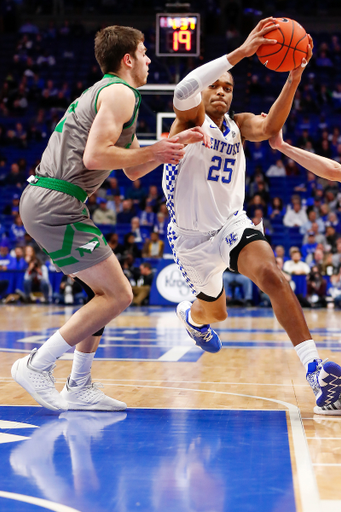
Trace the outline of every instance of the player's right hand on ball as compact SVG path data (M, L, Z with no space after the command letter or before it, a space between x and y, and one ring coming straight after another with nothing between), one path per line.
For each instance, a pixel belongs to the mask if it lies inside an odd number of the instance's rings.
M272 45L277 44L277 39L268 39L263 36L271 31L276 29L279 25L274 23L274 17L270 17L260 21L253 30L252 30L247 38L240 48L245 53L245 57L249 57L253 55L258 49L262 45Z
M161 163L169 163L174 165L178 164L180 160L184 157L184 144L179 143L179 136L175 136L168 139L164 139L154 144L152 147L154 158L154 160L158 161Z

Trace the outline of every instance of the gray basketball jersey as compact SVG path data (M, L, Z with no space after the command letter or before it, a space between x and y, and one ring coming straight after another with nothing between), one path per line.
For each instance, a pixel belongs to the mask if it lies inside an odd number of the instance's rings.
M37 175L65 180L79 186L90 195L99 188L105 179L109 176L111 171L90 170L85 167L83 161L83 156L90 129L97 113L97 99L101 90L114 84L123 84L132 89L135 95L135 106L132 118L124 126L121 134L115 145L119 147L128 148L132 143L136 129L137 115L141 100L141 96L139 92L117 76L106 74L101 80L83 92L83 94L70 105L62 119L57 125L42 156L41 162L37 168ZM114 86L111 94L115 94Z

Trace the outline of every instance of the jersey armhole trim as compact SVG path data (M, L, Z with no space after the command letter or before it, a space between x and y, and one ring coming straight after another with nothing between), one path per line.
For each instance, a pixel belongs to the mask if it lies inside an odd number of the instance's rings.
M141 102L141 93L127 83L123 80L118 78L113 75L104 75L103 79L104 78L113 78L114 80L112 81L100 88L96 95L94 107L96 115L98 112L97 105L98 97L101 91L105 88L111 85L120 84L126 85L128 87L132 90L135 96L135 98L138 98L138 102L136 106L136 103L134 107L134 112L131 120L124 124L123 129L129 128L134 122ZM116 81L115 79L116 78L120 81Z

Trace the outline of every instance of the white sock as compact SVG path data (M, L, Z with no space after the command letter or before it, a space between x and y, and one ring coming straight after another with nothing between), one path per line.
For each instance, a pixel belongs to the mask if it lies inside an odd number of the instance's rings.
M90 375L91 368L95 354L95 352L87 353L80 352L76 349L74 353L74 357L73 362L70 379L71 384L77 384L75 385L80 386L85 385Z
M308 368L308 364L316 359L320 359L318 353L314 340L310 339L303 342L294 347L300 359L306 370L307 372Z
M59 329L40 347L34 356L32 360L32 366L37 369L42 370L47 368L53 364L56 360L58 358L70 349L71 347L64 339L61 335Z
M201 327L205 324L199 324L195 322L194 321L192 318L191 313L191 309L189 312L188 319L189 323L195 327Z

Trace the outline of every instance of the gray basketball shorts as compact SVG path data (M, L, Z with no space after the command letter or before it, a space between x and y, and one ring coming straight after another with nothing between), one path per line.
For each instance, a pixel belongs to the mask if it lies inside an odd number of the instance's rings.
M222 278L223 272L230 267L230 256L231 252L238 244L241 240L245 229L251 228L261 231L263 230L262 223L256 227L248 217L245 212L241 211L236 214L231 216L223 227L215 232L207 233L196 232L180 229L171 222L168 227L168 239L173 252L174 259L193 294L197 296L202 293L210 297L217 297L221 292L223 283Z
M28 185L21 197L19 209L25 229L51 259L58 270L66 274L71 274L89 268L106 259L113 254L100 230L94 224L90 218L88 210L84 203L73 197L58 191Z

